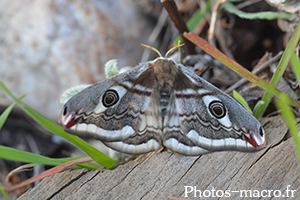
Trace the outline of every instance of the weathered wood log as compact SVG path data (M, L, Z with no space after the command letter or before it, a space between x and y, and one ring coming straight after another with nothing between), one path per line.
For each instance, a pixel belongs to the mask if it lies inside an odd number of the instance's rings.
M167 152L149 154L141 156L137 159L120 166L113 170L97 170L89 172L85 170L66 170L63 172L44 179L39 185L30 190L19 198L19 200L28 199L146 199L184 199L187 197L190 199L202 197L204 199L241 199L244 197L260 197L264 199L299 199L300 195L300 176L298 162L291 137L287 137L288 130L281 117L275 117L262 120L267 136L267 140L268 144L266 148L260 151L252 153L235 152L231 151L224 152L217 152L196 157L189 157Z

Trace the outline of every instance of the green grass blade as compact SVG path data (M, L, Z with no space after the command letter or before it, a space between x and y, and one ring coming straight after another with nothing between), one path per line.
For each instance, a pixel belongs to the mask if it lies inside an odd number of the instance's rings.
M1 114L0 119L0 130L1 130L4 124L12 109L16 103L17 102L13 102L10 106L6 108L4 112ZM19 100L20 100L26 96L27 95L24 95L20 97Z
M7 196L4 190L3 188L2 190L3 187L0 181L0 190L5 199L6 200L8 200Z
M211 2L209 1L208 1L204 4L206 5L202 8L199 8L187 22L187 26L188 30L194 30L194 29L200 21L201 19L205 17L205 16L210 10L211 6ZM179 40L181 45L182 44L184 43L182 37L180 36L179 35L173 43L175 47L176 45L180 44L178 42Z
M233 89L233 94L234 98L238 100L241 104L243 104L246 109L252 114L253 114L253 113L249 106L242 96L237 92L234 90Z
M300 36L300 23L299 23L284 52L282 57L274 74L269 84L275 87L276 87L286 68L288 63L290 60L296 46L299 40ZM261 100L265 102L265 104L259 107L253 111L255 117L258 118L262 117L262 116L265 111L271 100L272 96L273 95L268 92L266 92Z
M256 104L253 110L257 110L261 108L260 107L264 106L262 105L265 104L265 102L261 100L259 100ZM254 113L253 115L255 116Z
M280 18L283 19L288 20L292 20L293 16L292 14L275 12L267 12L251 13L247 13L237 9L232 3L228 2L226 3L225 3L223 8L228 12L236 15L240 17L240 18L249 19L263 19L272 20Z
M109 169L110 168L117 164L116 163L115 161L98 150L85 142L76 136L65 132L64 129L55 123L51 121L44 117L40 114L35 111L18 99L8 90L4 84L0 81L0 88L16 101L17 104L29 115L36 121L45 128L51 132L65 139L73 144L79 148L83 151L95 161L102 166L104 166Z
M199 8L187 22L187 26L189 30L193 30L202 18L204 18L207 13L208 13L210 9L211 3L210 1L207 1L204 8Z
M296 54L297 53L293 52L291 60L291 64L294 72L296 76L299 83L300 83L300 63L299 59Z
M183 36L185 37L196 45L200 47L202 49L208 54L215 58L228 67L232 70L239 74L251 82L257 85L263 89L269 92L275 96L279 97L279 96L282 92L275 87L267 83L237 63L231 59L229 58L217 49L215 48L203 39L195 34L191 32L187 33L184 33ZM295 106L300 107L300 102L296 101L295 99L289 98L289 101L291 105Z
M10 160L22 162L27 163L33 163L41 165L48 165L55 166L60 165L73 160L80 159L78 158L62 158L58 159L45 157L46 156L39 155L24 151L0 145L0 158ZM99 167L94 165L88 164L82 164L79 166L75 166L72 168L86 168L90 170L94 169L98 169Z
M13 103L8 107L7 107L3 113L1 114L0 119L0 130L1 130L7 118L15 104L15 102Z
M297 124L295 119L294 114L291 107L288 103L288 97L286 94L282 94L278 101L276 103L278 110L281 110L281 113L285 121L289 128L290 132L293 137L293 139L298 157L298 162L300 165L300 135L299 130L296 125Z

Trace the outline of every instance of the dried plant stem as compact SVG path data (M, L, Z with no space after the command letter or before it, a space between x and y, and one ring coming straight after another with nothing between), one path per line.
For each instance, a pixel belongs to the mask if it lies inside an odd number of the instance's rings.
M280 59L283 53L283 51L280 51L280 52L268 61L253 71L252 73L256 75L258 73L266 68L271 64L276 61ZM243 78L241 79L227 89L226 88L225 93L229 93L238 87L242 85L248 81L247 79Z
M152 32L147 41L147 43L151 45L154 44L154 43L162 29L167 19L168 13L164 10L163 9L160 15L157 23L155 27ZM142 57L141 62L145 62L149 60L151 50L147 48L145 48Z
M216 47L215 41L214 38L216 26L217 18L218 20L219 9L223 3L224 3L228 0L221 0L223 1L218 1L213 7L211 18L210 25L208 32L208 41L212 46Z
M174 0L162 0L161 2L164 7L167 11L170 17L170 18L179 32L180 35L182 36L184 32L188 32L188 29L179 12L177 8L177 6ZM190 54L195 54L195 45L188 40L186 38L182 37L187 48L187 52Z

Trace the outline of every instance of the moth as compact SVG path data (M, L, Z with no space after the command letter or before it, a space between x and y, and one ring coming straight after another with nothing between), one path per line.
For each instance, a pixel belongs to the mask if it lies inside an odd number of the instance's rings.
M176 153L191 156L199 155L215 151L227 150L248 151L254 151L262 148L266 143L265 133L258 120L247 111L244 107L231 97L197 75L191 70L169 58L158 57L157 59L139 65L135 68L97 83L85 89L71 98L64 106L61 112L59 120L67 132L86 138L94 138L100 140L107 146L115 150L128 154L142 154L165 147Z

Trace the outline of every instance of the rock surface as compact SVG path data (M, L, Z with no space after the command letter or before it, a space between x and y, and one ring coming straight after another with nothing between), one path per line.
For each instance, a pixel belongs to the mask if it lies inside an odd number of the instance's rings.
M45 0L41 1L37 0L23 2L6 0L0 0L0 79L17 96L28 94L24 101L30 106L52 120L57 121L61 107L59 100L61 94L68 88L81 84L88 84L97 82L103 79L104 63L113 58L117 58L120 66L129 65L134 66L139 63L143 49L140 43L145 43L153 28L133 0L119 1L104 0L86 1L77 0L73 1L59 0L60 1ZM0 91L0 104L7 105L11 103L10 99Z

